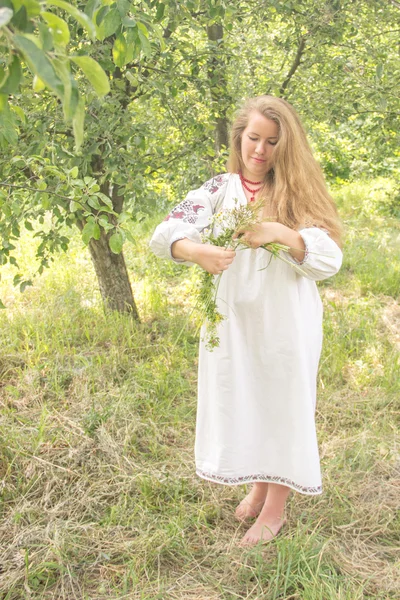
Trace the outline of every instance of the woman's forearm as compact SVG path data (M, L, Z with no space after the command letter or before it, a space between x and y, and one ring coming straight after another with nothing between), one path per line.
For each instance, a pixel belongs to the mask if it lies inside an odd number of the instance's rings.
M281 224L279 232L279 239L276 240L277 242L290 247L289 252L294 259L300 262L304 260L306 248L304 241L302 237L299 232Z

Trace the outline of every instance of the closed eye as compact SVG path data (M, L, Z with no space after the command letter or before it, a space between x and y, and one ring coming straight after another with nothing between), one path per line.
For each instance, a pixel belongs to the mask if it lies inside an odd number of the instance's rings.
M258 138L254 137L252 137L248 135L248 138L252 141L256 141L254 142L258 141ZM269 144L273 146L275 146L277 143L277 141L268 141Z

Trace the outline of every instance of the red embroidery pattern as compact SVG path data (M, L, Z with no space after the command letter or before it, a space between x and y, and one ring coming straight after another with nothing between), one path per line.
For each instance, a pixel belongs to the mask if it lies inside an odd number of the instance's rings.
M190 200L184 200L170 212L164 220L167 221L172 218L175 219L180 219L184 222L193 224L197 222L198 217L198 213L206 209L205 208L204 205L196 204Z
M180 219L185 223L195 224L198 218L198 213L205 210L205 206L201 204L196 204L189 198L187 198L173 209L166 217L163 221L167 221L171 219ZM222 174L211 179L202 185L200 189L213 194L219 190L226 182L230 174Z
M322 494L322 486L310 487L302 486L286 478L278 476L270 476L263 474L258 474L250 475L234 478L227 478L215 474L197 470L196 472L199 477L219 483L230 485L237 485L247 483L259 482L276 483L287 486L301 493L312 495Z
M229 174L223 174L215 177L204 183L202 187L206 190L213 194L213 193L217 192L220 187L226 183L227 179L229 176Z
M309 255L309 251L308 246L306 242L307 241L303 239L305 246L304 257L302 261L297 263L298 265L302 265L306 262L308 261ZM301 236L301 233L300 234Z

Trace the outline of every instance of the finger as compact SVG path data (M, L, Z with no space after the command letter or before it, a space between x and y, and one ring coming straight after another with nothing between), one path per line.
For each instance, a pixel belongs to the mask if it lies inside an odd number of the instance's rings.
M236 254L234 250L230 250L224 249L220 254L221 259L225 260L225 259L229 258L233 258L235 255Z

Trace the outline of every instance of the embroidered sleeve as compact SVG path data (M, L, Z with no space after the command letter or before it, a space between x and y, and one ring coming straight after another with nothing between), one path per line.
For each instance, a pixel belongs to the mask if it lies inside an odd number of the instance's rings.
M222 187L226 185L227 179L229 177L227 174L224 174L216 176L205 183L204 183L202 187L206 190L210 192L211 194L215 194Z
M163 221L167 221L171 219L180 219L184 223L189 223L194 224L197 222L200 213L206 210L206 205L198 203L190 199L186 199L173 209L166 217Z
M303 261L297 261L287 253L287 258L296 265L300 267L299 274L316 281L325 279L334 275L338 272L341 266L343 257L341 250L330 236L326 230L316 227L311 227L298 230L303 239L305 246L305 255Z
M175 259L172 255L171 249L173 242L186 238L198 243L202 243L200 233L209 225L210 219L224 197L229 177L229 174L222 174L215 177L206 182L199 188L188 193L185 199L172 209L161 224L156 229L150 242L150 247L157 256L164 258L169 258L177 262L182 262L189 265L189 263Z

